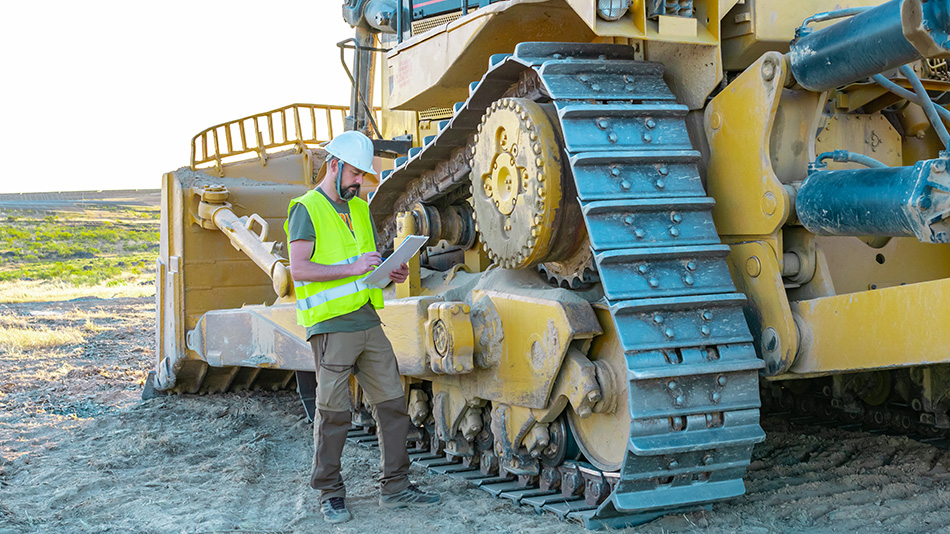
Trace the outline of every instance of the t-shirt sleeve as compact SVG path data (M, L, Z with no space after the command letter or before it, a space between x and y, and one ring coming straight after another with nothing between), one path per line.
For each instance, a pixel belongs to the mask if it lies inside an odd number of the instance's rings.
M305 206L298 203L291 208L288 223L288 242L299 240L316 241L315 229L313 223Z

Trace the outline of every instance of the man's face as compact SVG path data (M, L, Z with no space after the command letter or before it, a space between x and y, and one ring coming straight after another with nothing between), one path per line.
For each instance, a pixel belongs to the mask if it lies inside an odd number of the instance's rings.
M341 161L340 163L342 167L339 172L341 173L340 192L342 199L347 201L355 197L359 194L360 188L364 177L364 173L358 169L348 164Z

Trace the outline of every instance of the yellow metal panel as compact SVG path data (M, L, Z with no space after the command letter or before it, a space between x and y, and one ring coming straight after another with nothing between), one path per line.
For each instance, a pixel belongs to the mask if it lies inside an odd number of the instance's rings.
M660 35L667 36L682 36L691 38L695 38L698 33L697 19L689 17L669 16L662 15L658 17L658 26L657 30Z
M442 301L441 297L415 297L397 300L387 300L384 308L378 311L385 332L393 347L401 375L411 375L417 377L434 376L429 366L426 345L426 339L424 325L428 315L428 307L432 304Z
M785 291L780 267L777 261L775 253L769 245L763 242L732 243L728 259L730 271L738 290L744 293L751 302L751 315L747 315L758 352L766 362L765 373L770 376L786 371L792 363L798 348L798 337Z
M702 109L708 96L722 81L722 70L719 49L713 46L694 45L656 40L652 40L644 43L645 60L654 61L664 64L665 73L664 78L679 103L686 105L691 109Z
M780 98L769 140L769 154L771 163L777 179L784 185L803 180L807 175L807 165L815 159L815 133L822 118L823 105L827 99L827 93L817 93L806 91L795 91L784 89Z
M769 142L778 103L787 73L785 62L781 54L772 52L763 56L710 102L705 113L705 130L710 148L710 158L707 170L707 191L716 201L713 216L720 235L771 235L781 227L788 217L789 201L786 191L775 175L770 160Z
M222 168L222 176L232 178L246 178L257 181L263 181L312 186L315 182L315 175L322 165L324 160L324 152L320 149L318 155L312 155L309 150L303 153L296 153L288 151L273 155L264 162L258 159L245 160L237 163L225 164ZM213 172L214 168L207 171Z
M913 238L893 238L883 248L871 248L857 237L816 237L818 248L823 251L827 260L830 275L837 294L852 293L950 277L950 247L943 245L924 244Z
M405 298L419 295L421 290L420 257L417 251L407 263L409 271L407 278L404 282L396 284L396 294L397 298ZM417 231L414 218L411 212L402 212L397 217L397 235L394 241L394 248L398 248L409 236L416 234Z
M570 7L561 2L537 2L523 1L515 3L505 2L482 8L451 23L407 40L388 55L388 106L393 109L421 111L436 106L449 106L468 97L468 84L478 80L487 69L490 56L499 53L512 53L517 44L524 41L560 41L591 42L595 35Z
M552 388L572 340L590 338L603 333L589 302L567 298L554 300L491 290L474 290L471 317L480 324L475 330L477 368L471 373L463 376L441 375L432 380L456 385L466 398L490 400L527 408L540 409L547 407Z
M815 149L819 153L840 149L867 155L889 166L902 166L902 153L901 136L882 114L865 115L850 115L838 114L829 118L824 128L818 136ZM864 168L856 163L838 163L828 160L828 170L834 170L852 168Z
M950 362L950 312L946 304L950 299L950 279L934 281L811 300L791 304L802 333L801 348L790 373L827 373L884 368L903 367Z
M589 338L602 332L591 307L491 291L474 291L475 299L481 293L489 298L497 311L505 331L504 343L493 371L496 393L481 397L533 408L543 408L547 403L547 398L570 342L573 338Z

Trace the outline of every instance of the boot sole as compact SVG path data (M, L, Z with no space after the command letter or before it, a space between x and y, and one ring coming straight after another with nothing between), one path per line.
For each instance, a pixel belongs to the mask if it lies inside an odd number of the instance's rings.
M325 515L324 518L325 522L332 524L337 524L349 521L353 518L350 514L348 514L344 517L333 519L327 518Z

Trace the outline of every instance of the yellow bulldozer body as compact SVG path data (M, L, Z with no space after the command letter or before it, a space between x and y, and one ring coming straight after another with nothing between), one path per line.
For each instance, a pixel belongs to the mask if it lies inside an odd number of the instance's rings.
M815 231L802 195L813 177L862 169L862 155L906 176L926 174L940 204L943 146L925 108L912 102L913 75L888 76L899 89L861 79L811 91L794 74L795 41L811 34L801 22L829 7L825 3L770 0L693 0L677 15L666 2L634 1L608 18L594 0L506 0L410 20L401 36L380 32L376 80L383 106L373 112L380 139L412 139L408 154L376 159L381 179L364 184L384 252L411 235L430 236L425 255L412 259L408 281L386 288L386 307L379 312L406 384L409 413L431 447L468 467L584 497L589 507L553 509L596 525L622 525L624 516L644 519L739 494L752 445L763 438L757 421L760 402L785 407L811 390L808 404L877 417L890 404L899 405L904 430L919 423L950 427L950 336L945 309L950 293L950 251L934 216L932 241L923 240L920 229L870 233ZM345 127L345 107L297 104L209 128L194 138L191 166L163 176L161 253L157 266L157 389L186 393L297 387L298 373L315 371L303 328L296 324L282 229L289 201L319 183L324 143ZM915 64L925 89L935 94L950 90L945 61L924 59ZM586 464L567 463L555 446L575 441ZM876 1L854 1L834 5L835 9L870 8ZM813 28L832 28L836 21L819 15ZM931 197L914 205L930 217ZM915 0L887 4L911 12Z

